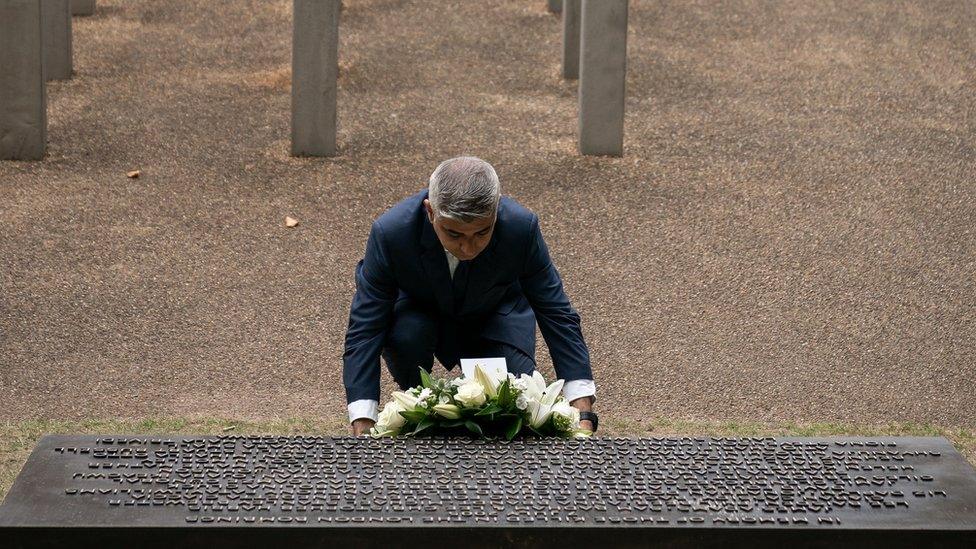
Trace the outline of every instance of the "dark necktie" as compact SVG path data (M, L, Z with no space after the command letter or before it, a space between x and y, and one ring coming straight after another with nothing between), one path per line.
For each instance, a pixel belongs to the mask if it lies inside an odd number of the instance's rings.
M453 293L455 305L455 313L459 312L462 308L468 282L469 267L470 261L460 261L455 271L453 278Z

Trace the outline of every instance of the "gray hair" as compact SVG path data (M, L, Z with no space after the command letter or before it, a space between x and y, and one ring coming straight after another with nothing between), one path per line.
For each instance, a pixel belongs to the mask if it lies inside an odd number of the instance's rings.
M479 158L466 156L448 159L440 163L430 176L428 198L435 215L465 223L495 215L500 199L500 182L494 169L489 163Z

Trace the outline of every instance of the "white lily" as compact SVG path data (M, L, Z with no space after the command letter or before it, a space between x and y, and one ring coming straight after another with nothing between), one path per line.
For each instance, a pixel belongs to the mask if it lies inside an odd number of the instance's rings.
M538 371L534 371L531 375L525 374L521 374L519 378L520 384L524 386L523 393L530 401L541 401L542 395L545 391L547 387L543 376Z
M542 403L551 405L555 403L560 396L563 387L565 382L561 379L558 379L546 388L541 399Z
M532 375L522 374L519 379L525 384L525 389L523 392L530 401L532 400L541 402L546 401L546 403L551 405L556 401L565 382L561 378L547 386L544 378L538 371L534 371Z
M539 428L547 422L552 412L552 405L545 405L538 401L532 401L528 402L528 409L530 412L529 424L534 428Z
M544 381L543 386L541 390L531 375L521 374L519 378L520 383L522 386L522 395L530 402L538 402L541 398L544 387Z
M525 374L520 377L525 380L526 388L523 394L527 397L530 414L530 425L534 428L539 428L548 421L555 403L564 384L564 380L559 379L546 387L544 377L536 370L531 377Z
M418 397L407 392L396 391L392 393L392 398L402 407L404 411L410 411L415 409L419 401Z
M497 396L497 392L500 382L493 376L480 364L476 364L475 369L475 378L482 386L486 394L489 398L493 398Z
M453 404L438 404L433 407L434 411L439 415L447 419L456 419L460 418L460 408Z

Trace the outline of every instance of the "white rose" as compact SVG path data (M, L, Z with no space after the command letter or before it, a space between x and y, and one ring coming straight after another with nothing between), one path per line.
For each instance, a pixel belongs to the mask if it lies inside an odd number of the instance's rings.
M565 400L560 400L553 405L552 409L552 413L557 419L557 423L561 426L566 426L567 430L574 430L579 428L580 415L578 409L572 406Z
M470 408L480 407L486 400L486 394L483 385L474 379L459 386L455 399L464 406Z
M392 431L396 432L405 425L406 419L398 413L404 409L395 401L388 402L378 416L376 427L378 431Z

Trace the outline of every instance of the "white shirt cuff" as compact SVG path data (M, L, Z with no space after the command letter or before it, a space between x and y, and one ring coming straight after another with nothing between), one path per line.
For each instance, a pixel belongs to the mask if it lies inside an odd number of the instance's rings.
M360 399L348 404L348 411L350 423L360 418L367 418L371 419L375 422L378 416L378 403L376 400L368 399Z
M578 379L565 382L562 392L567 401L571 402L579 397L592 396L595 403L595 382L591 379Z

